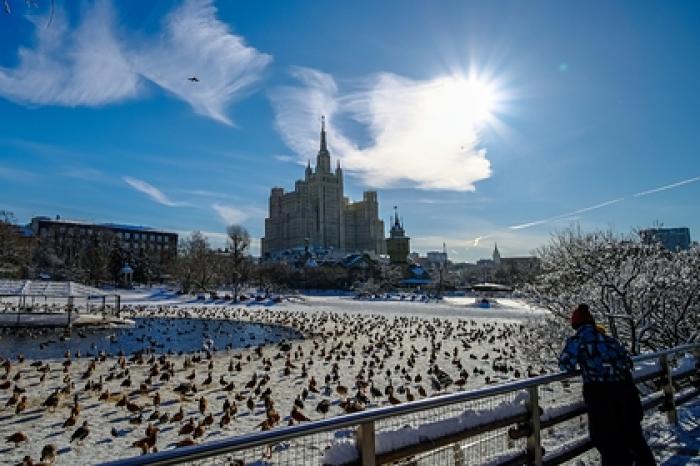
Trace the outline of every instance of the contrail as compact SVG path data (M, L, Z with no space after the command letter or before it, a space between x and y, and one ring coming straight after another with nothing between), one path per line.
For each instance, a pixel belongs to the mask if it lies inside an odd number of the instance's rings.
M670 189L695 182L700 181L700 176L688 179L671 184L664 186L645 191L634 194L633 197L639 197Z
M516 230L528 228L553 221L560 217L551 217L551 218L540 220L530 222L517 225L513 225L508 227L509 229Z
M562 214L544 219L516 225L509 226L508 228L512 230L517 230L547 223L590 211L623 201L626 198L617 198L587 207L582 208L568 213Z
M520 230L548 223L601 208L624 201L626 197L621 197L587 207L582 208L571 212L550 217L543 219L528 222L509 226L507 229L512 230ZM700 181L700 175L692 178L687 179L663 186L640 192L634 194L630 197L635 198L644 196L675 188ZM480 241L497 235L498 231L489 234L476 237L468 242L473 242L473 247L477 247Z

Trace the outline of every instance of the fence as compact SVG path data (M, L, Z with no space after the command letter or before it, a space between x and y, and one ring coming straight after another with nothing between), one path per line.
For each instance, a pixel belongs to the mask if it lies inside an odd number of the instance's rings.
M352 464L371 465L392 463L405 465L444 464L459 466L468 464L511 465L556 465L572 459L593 447L586 433L585 410L576 385L580 384L578 374L556 373L464 392L457 392L393 406L383 407L273 430L253 433L106 463L111 466L164 465L192 462L203 464ZM670 423L677 423L676 407L700 395L700 344L691 344L635 357L635 382L644 388L643 405L646 411L658 406L666 414Z
M82 315L102 316L103 319L119 316L121 307L120 296L116 294L112 295L50 295L44 294L38 295L0 294L0 326L43 326L70 327L75 321L77 316Z

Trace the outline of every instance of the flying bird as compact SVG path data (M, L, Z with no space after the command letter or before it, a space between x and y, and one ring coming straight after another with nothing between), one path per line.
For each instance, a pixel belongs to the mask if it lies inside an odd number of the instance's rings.
M189 81L195 83L195 82L199 82L199 79L195 76L191 76L193 77L188 78Z

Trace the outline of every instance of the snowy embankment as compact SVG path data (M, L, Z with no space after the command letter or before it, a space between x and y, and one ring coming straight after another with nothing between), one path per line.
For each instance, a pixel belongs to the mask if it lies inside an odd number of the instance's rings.
M262 306L298 310L320 309L329 311L371 314L406 315L445 317L471 317L512 318L519 319L547 315L547 311L532 306L522 299L510 298L500 298L496 300L498 307L487 309L475 307L475 297L446 297L440 300L420 301L389 299L384 298L367 300L356 299L351 295L346 294L328 295L320 294L285 296L280 304L268 299L261 301L249 300L235 303L209 299L203 300L191 295L179 295L174 291L163 288L144 288L120 291L122 305L151 306L199 306L203 307L229 305L251 308ZM224 296L223 292L218 295Z
M16 313L0 313L0 326L7 327L67 327L69 320L69 315L65 312L57 312L55 313L23 313L19 315ZM105 327L114 326L131 326L135 324L133 320L119 318L109 315L82 313L84 314L74 313L70 317L70 321L72 325L77 327L84 326L101 326Z

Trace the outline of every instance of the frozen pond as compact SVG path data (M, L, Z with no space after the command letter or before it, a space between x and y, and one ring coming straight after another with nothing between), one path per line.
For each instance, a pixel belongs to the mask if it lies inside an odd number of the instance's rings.
M130 354L139 350L152 350L160 353L173 352L171 353L191 352L202 350L205 343L213 343L214 349L239 348L302 338L302 334L296 330L282 326L223 320L184 318L136 318L134 327L102 329L92 328L73 328L69 338L65 338L65 329L4 329L0 335L0 355L15 359L19 353L30 359L39 359L62 358L67 350L74 354L79 351L82 356L91 356L103 351L109 355Z

